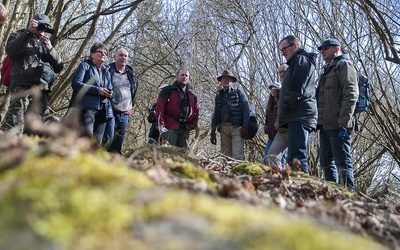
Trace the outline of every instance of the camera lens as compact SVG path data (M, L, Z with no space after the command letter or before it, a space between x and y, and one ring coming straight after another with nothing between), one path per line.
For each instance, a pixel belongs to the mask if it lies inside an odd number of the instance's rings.
M46 26L44 23L39 23L41 24L38 24L37 30L40 31L45 31L47 27Z

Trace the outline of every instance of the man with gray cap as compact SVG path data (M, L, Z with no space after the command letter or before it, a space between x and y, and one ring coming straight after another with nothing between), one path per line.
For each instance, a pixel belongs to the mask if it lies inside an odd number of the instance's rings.
M36 14L30 21L27 29L20 30L11 34L8 40L6 48L6 52L13 62L13 65L10 72L11 80L10 86L11 96L10 105L5 120L5 130L7 131L18 125L21 126L21 131L23 131L24 121L24 115L26 111L31 109L31 98L28 90L32 87L38 86L42 89L40 101L41 106L38 111L38 115L43 116L48 104L48 97L51 86L54 81L54 74L60 72L63 68L63 62L54 47L53 47L49 38L45 33L53 33L51 26L49 17L43 14Z
M323 169L324 175L326 180L336 182L354 189L354 177L351 153L351 136L355 122L355 118L354 114L359 92L358 89L357 71L347 55L342 53L340 42L336 39L326 39L318 48L321 52L322 57L325 63L323 68L323 72L320 76L317 91L317 96L318 118L317 125L320 135L320 164Z

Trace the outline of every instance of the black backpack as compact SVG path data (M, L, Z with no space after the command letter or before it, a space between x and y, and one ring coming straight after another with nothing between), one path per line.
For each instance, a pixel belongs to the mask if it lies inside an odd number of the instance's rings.
M249 130L248 131L248 135L247 139L251 139L257 134L259 127L259 125L255 115L251 115L250 118L248 126ZM253 113L252 111L251 113Z

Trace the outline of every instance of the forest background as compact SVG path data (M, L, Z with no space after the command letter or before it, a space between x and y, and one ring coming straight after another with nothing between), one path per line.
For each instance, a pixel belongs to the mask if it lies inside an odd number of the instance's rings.
M9 11L8 21L0 28L0 59L5 57L5 45L11 32L27 27L30 18L36 13L44 13L50 17L55 31L50 39L65 62L64 70L58 75L51 94L51 101L44 120L64 117L71 112L69 105L72 90L70 86L72 75L79 62L88 57L90 46L95 42L104 42L109 48L109 62L113 62L112 53L118 45L125 47L130 53L129 64L134 68L139 80L139 92L126 135L124 150L146 144L150 125L147 121L148 110L156 100L158 86L163 83L173 83L177 68L187 67L191 75L191 84L198 97L201 109L198 129L191 134L190 145L191 153L198 158L209 158L218 154L219 146L209 144L210 125L215 95L218 89L217 77L225 69L231 68L239 78L238 84L246 93L255 110L261 128L254 140L246 142L246 160L261 162L267 137L263 131L265 109L269 93L268 84L279 79L276 67L285 61L279 50L279 41L286 35L293 34L299 37L308 52L318 52L317 47L323 40L333 37L339 40L360 71L369 77L373 87L372 106L358 117L360 130L353 137L353 159L357 189L372 196L388 185L396 192L400 193L400 102L399 98L400 82L399 60L400 48L400 1L394 0L371 1L367 0L320 0L316 1L294 0L280 1L242 0L145 0L129 1L117 0L99 1L49 0L45 1L29 0L3 0L3 4ZM312 133L309 140L310 174L320 176L318 152L318 133ZM10 96L8 89L2 86L0 90L0 118L3 123ZM320 72L324 63L319 55L316 68ZM388 194L387 199L396 199Z

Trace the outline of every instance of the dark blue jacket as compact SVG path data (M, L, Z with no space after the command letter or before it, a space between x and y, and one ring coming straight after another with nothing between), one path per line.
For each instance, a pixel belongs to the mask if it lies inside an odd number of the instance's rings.
M288 123L299 122L311 128L316 128L317 120L316 86L316 76L315 63L316 54L312 53L308 53L302 49L301 49L291 57L287 62L289 66L286 72L280 92L278 108L278 113L279 127L287 127Z
M109 99L99 95L100 87L107 88L112 88L111 78L110 74L108 70L108 65L103 65L102 70L101 68L103 78L102 80L98 79L97 67L91 59L84 61L80 63L74 73L72 83L71 85L74 91L73 93L72 102L78 105L81 109L86 110L100 110L103 104L105 105L107 114L107 118L112 118L113 114L110 100Z
M128 79L130 83L131 89L132 106L133 108L136 99L136 95L138 87L138 83L137 78L134 72L132 67L128 65L126 65L126 66L128 70ZM109 64L109 71L112 79L114 73L116 69L115 62Z
M229 105L231 124L237 126L248 125L250 117L250 109L247 97L243 91L239 89L230 88L229 91L223 90L225 89L220 90L215 99L215 104L213 118L212 116L211 132L215 133L217 127L221 122L221 111L222 105ZM224 93L226 93L228 98L228 103L222 103Z

